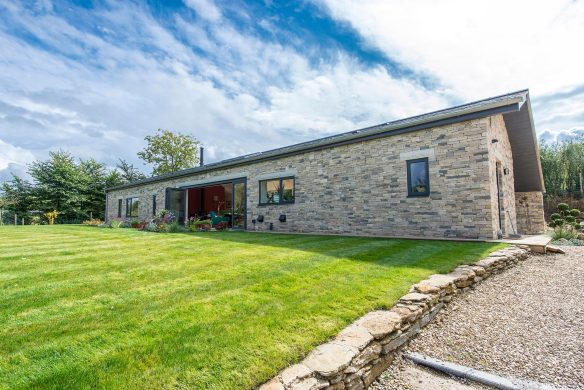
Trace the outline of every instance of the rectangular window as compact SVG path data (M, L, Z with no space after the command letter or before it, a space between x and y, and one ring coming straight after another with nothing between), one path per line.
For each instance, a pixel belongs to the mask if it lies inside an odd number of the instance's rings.
M407 161L407 174L408 196L429 196L430 192L429 173L429 165L428 158L421 158Z
M152 215L155 216L156 214L156 195L153 195L152 198Z
M138 217L139 202L139 198L135 197L133 198L127 198L126 201L126 217Z
M295 197L295 180L293 177L281 178L259 181L260 193L259 205L279 204L294 203Z
M122 217L122 203L123 205L122 199L119 199L118 202L118 210L117 217L120 218Z

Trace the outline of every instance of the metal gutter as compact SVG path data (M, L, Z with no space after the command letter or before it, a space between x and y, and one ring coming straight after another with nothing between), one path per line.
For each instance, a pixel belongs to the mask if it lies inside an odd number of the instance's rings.
M244 165L314 151L401 134L471 120L503 113L518 111L527 99L527 90L516 92L455 107L383 124L306 142L226 160L199 167L195 167L118 186L107 188L105 192L139 186L152 183L208 172L219 169Z

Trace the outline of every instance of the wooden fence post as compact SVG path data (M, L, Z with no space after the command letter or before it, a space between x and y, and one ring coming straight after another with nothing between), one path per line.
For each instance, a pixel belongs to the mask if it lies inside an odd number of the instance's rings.
M14 224L16 227L17 223L17 215L15 212L14 217Z

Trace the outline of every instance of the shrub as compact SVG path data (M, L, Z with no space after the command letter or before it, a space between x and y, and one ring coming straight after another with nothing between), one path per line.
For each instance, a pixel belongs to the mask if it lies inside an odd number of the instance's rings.
M187 226L188 230L193 231L197 230L197 223L200 219L197 217L189 217L186 223L186 228Z
M154 232L169 232L170 230L169 225L175 221L175 216L171 211L167 210L161 210L154 218L149 221L145 221L144 228L146 230Z
M123 222L121 219L112 219L110 223L109 222L109 227L115 229L120 228Z
M46 222L42 220L42 219L40 216L36 215L34 216L32 216L30 222L31 225L37 225L46 224Z
M108 226L112 228L134 228L151 232L159 232L163 233L170 232L174 233L177 232L184 232L188 229L175 221L175 217L173 213L167 210L162 210L153 218L139 221L139 220L124 221L124 220L113 218L112 219Z
M150 224L150 220L141 220L143 221L138 222L137 227L138 229L142 230L146 230L146 227Z
M84 225L93 226L97 226L105 224L104 221L103 221L99 219L89 219L91 220L86 220L81 223Z
M223 221L218 223L213 226L215 229L220 231L222 230L226 230L229 226L227 222Z
M584 246L584 241L582 240L577 239L573 238L573 239L560 238L560 239L553 240L552 243L556 245L569 246Z
M162 223L169 224L175 221L175 217L173 213L170 211L165 209L160 211L154 219L157 223Z
M200 220L196 218L191 218L188 223L187 226L190 231L199 231L203 230L205 231L210 230L211 226L211 220L205 219L207 220Z
M156 224L156 230L154 230L154 231L162 233L166 233L169 232L169 224Z
M173 222L173 223L168 224L168 230L166 230L170 233L178 233L187 231L187 228L177 222Z
M554 240L565 239L569 240L578 238L578 231L581 227L576 219L580 214L580 210L576 209L570 209L569 205L565 203L561 203L557 205L558 212L551 214L550 219L549 226L554 229L553 238Z
M159 231L158 227L154 222L150 221L143 229L143 230L153 232L157 232Z
M56 219L60 213L55 209L55 210L45 213L44 216L45 216L47 220L49 225L53 225Z

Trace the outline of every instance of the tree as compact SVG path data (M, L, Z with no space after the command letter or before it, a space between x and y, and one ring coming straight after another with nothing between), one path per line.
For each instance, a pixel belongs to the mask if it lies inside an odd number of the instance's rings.
M105 165L93 159L77 160L70 153L63 151L49 152L49 159L45 161L35 161L28 166L28 173L33 179L32 183L15 176L11 180L0 185L0 208L8 211L12 219L16 213L20 221L21 216L28 223L33 215L45 215L50 212L57 211L54 217L57 223L78 222L88 219L92 216L101 219L105 218L105 189L111 187L123 184L124 180L118 169L108 170Z
M3 225L5 217L7 216L5 211L9 211L8 207L12 206L13 203L11 199L4 197L4 193L0 193L0 225Z
M112 187L120 185L125 183L121 173L116 169L110 170L107 174L105 182L106 182L105 187L106 189Z
M565 203L561 203L557 205L557 213L551 214L551 220L549 224L550 227L554 228L553 239L559 239L563 238L568 239L573 239L578 237L578 231L580 226L576 219L580 214L580 210L576 209L570 209L569 205Z
M102 219L105 215L105 198L104 190L107 186L108 173L104 164L100 163L93 159L81 160L78 165L81 176L81 186L79 190L84 196L82 207L83 208L82 219L87 219L87 216Z
M584 171L584 138L579 138L553 144L548 144L542 143L540 153L546 191L548 195L567 195L575 197L584 197L584 185L583 181Z
M121 176L120 177L123 183L127 183L132 182L146 178L146 176L138 169L123 159L119 159L119 162L116 166L120 172Z
M198 149L199 141L191 135L187 135L166 130L159 129L156 135L146 136L145 139L148 144L144 150L138 153L138 156L147 163L155 165L151 175L158 175L177 171L183 169L192 167L197 165L198 161L198 157L197 153Z
M11 213L9 217L11 220L16 214L19 219L24 217L26 221L30 220L30 214L29 212L36 209L37 200L34 186L30 183L14 175L12 176L12 181L4 182L0 187L1 194L0 197L0 209L7 210ZM5 214L3 217L7 219Z
M73 157L67 152L61 151L49 153L49 159L45 161L35 161L30 164L28 172L34 179L38 201L38 209L45 212L51 211L55 209L60 212L61 218L70 221L77 221L86 217L90 213L87 209L88 198L86 189L89 181L86 174L78 165Z

